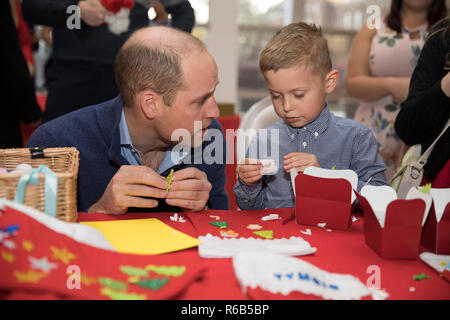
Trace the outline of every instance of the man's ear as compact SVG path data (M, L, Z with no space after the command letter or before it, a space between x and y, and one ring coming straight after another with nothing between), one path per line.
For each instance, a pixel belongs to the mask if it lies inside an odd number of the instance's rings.
M146 90L139 93L138 92L137 99L138 105L140 110L144 115L147 119L152 120L155 118L158 113L158 96L154 91L150 90Z
M337 85L339 78L340 74L339 70L333 69L327 74L325 79L326 83L325 82L326 89L326 93L328 94L332 93L335 89Z

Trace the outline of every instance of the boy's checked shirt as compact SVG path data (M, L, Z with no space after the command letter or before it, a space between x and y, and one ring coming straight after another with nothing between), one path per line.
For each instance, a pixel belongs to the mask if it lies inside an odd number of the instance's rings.
M330 169L334 166L336 170L343 169L352 169L358 176L358 192L371 177L369 184L374 185L388 185L384 172L385 166L378 153L376 140L369 128L353 120L335 116L326 105L316 120L302 128L294 128L288 125L282 120L276 122L265 129L260 130L251 143L246 158L274 159L278 169L277 174L264 176L259 182L249 185L238 179L235 185L234 190L239 207L244 210L274 208L294 207L294 196L291 184L290 174L284 171L283 164L283 157L288 154L294 152L312 153L317 157L320 167ZM278 155L272 152L271 147L275 150L279 147ZM261 146L266 147L268 150L266 154ZM280 139L275 139L277 131Z

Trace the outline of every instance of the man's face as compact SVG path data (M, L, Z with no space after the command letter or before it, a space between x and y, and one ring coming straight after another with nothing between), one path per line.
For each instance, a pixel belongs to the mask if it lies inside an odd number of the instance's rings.
M264 77L270 94L272 98L273 105L276 112L287 124L293 127L302 127L314 121L319 115L323 109L326 101L326 84L325 77L312 72L311 68L306 68L302 66L297 66L292 68L280 69L276 71L271 70L264 73Z
M218 77L217 66L212 56L208 52L204 52L191 54L183 62L183 68L185 88L177 92L172 105L164 107L164 118L166 123L165 136L170 137L175 129L186 129L190 134L192 140L188 142L183 141L183 145L188 145L195 147L201 144L203 137L211 123L211 119L219 117L219 110L216 102L214 96L215 89L218 83ZM201 123L201 126L197 125L194 129L194 121ZM179 142L175 136L175 141L171 139L174 144Z

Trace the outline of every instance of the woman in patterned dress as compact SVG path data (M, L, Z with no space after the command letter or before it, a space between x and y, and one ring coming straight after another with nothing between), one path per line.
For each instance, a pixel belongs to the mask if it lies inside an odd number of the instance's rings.
M386 176L389 181L398 167L406 150L405 144L399 139L394 129L394 122L400 108L400 103L406 99L408 93L410 78L415 67L426 37L429 27L446 15L447 11L445 0L393 0L389 14L383 20L379 29L374 28L364 25L354 39L350 53L346 79L345 83L348 95L359 99L360 103L355 114L355 119L372 129L377 141L379 153L386 165Z

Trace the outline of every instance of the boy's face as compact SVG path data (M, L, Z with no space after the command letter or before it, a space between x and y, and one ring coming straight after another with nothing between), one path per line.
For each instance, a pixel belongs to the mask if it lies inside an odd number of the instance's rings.
M296 66L291 68L281 69L275 71L271 70L264 73L264 77L269 91L271 95L273 104L276 112L289 125L293 127L302 127L312 122L319 116L325 105L326 101L326 95L334 91L339 75L339 71L333 70L324 76L313 72L312 68L301 66Z

